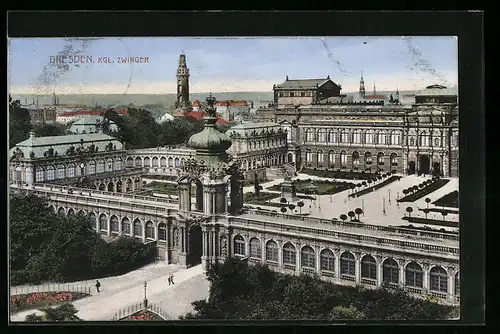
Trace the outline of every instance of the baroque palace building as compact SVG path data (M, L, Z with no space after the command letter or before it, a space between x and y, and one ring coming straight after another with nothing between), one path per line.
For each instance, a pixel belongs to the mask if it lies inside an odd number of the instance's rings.
M209 97L204 129L190 138L187 146L195 152L181 163L178 179L179 199L169 199L87 189L50 183L47 178L29 177L25 170L23 182L32 180L29 186L15 182L11 183L11 190L21 192L29 192L46 197L52 210L59 214L85 214L93 221L95 230L108 237L124 235L139 239L158 250L158 257L168 262L186 266L202 264L204 268L233 256L255 263L266 264L275 271L290 274L315 274L325 280L344 285L362 285L369 288L379 287L385 282L390 286L403 288L417 296L432 296L445 303L458 304L460 292L459 263L459 235L437 231L426 231L325 219L243 208L243 173L241 161L233 159L226 151L233 145L229 134L219 132L215 126L215 98ZM110 137L82 137L84 145L91 142L99 148L99 152L88 159L107 162L101 168L109 168L108 162L124 161L125 153ZM23 142L11 151L13 166L33 167L20 155L35 147ZM46 166L63 164L77 168L77 158L59 155ZM42 147L34 156L41 166L46 162ZM61 150L79 144L60 138ZM116 151L101 152L101 147L116 146ZM36 144L47 144L42 139L30 138ZM116 175L129 173L125 167ZM14 168L15 180L19 175ZM55 142L50 142L56 150Z
M257 118L280 124L289 134L288 140L300 147L300 159L297 159L297 168L301 167L350 171L394 171L406 174L435 174L458 177L458 100L456 88L448 88L437 85L429 86L415 96L415 102L411 105L384 105L383 101L342 102L342 100L333 101L331 97L313 101L292 99L283 93L283 86L290 86L288 79L285 83L274 87L275 95L275 105L270 108L263 108L257 111ZM314 95L319 96L310 80L293 80L294 96ZM336 91L326 95L341 95ZM324 82L329 83L329 79Z

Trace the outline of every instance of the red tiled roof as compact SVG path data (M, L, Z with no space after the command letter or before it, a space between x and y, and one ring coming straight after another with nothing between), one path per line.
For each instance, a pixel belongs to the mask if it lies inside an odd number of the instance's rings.
M190 112L186 112L185 115L186 118L198 121L202 120L203 118L206 114L204 111L192 111ZM217 119L216 124L228 124L228 122L218 115L217 114L216 119Z
M199 107L200 106L200 102L197 100L195 100L192 105L193 106Z
M218 101L216 102L216 106L248 106L248 102L243 100L238 101L232 100L227 100L225 101Z

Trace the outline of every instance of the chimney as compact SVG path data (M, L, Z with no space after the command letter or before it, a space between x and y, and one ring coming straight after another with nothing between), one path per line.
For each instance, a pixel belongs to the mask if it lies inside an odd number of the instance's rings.
M330 76L328 74L327 79L330 79Z
M286 77L286 81L290 80L289 79L287 74Z

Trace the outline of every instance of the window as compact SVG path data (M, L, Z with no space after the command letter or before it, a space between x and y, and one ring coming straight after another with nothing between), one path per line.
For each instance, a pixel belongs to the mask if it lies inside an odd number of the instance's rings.
M317 155L317 159L318 163L323 163L324 161L324 155L322 150L318 150Z
M319 129L318 132L318 139L316 139L320 142L325 142L326 140L326 133L324 129Z
M160 167L166 167L167 165L167 159L164 157L163 156L160 160Z
M126 166L128 167L132 167L134 166L134 162L133 158L130 157L126 159Z
M99 162L98 160L97 169L97 173L103 173L105 169L105 164L104 160L100 160Z
M386 282L396 284L400 283L399 282L399 266L395 260L390 258L391 259L386 259L383 264L383 281Z
M413 137L409 139L409 144L410 146L414 146L415 144L415 137L414 139Z
M378 136L378 144L386 144L386 132L384 131L379 131Z
M290 92L290 97L294 97L294 92Z
M279 95L279 97L283 97L284 96L283 92L280 92Z
M115 162L115 169L117 170L121 170L122 168L122 161L119 157Z
M440 145L440 139L439 138L435 138L434 141L434 146L439 147Z
M88 175L91 175L96 173L96 165L95 161L90 161L87 166L87 171Z
M55 179L55 171L54 167L50 166L48 167L47 168L47 181L50 181Z
M290 243L288 243L283 246L283 264L286 264L295 266L296 264L296 251L295 246L294 246Z
M36 167L35 172L35 181L37 182L41 182L45 181L44 178L44 169L41 167Z
M160 223L158 227L158 239L164 241L168 240L167 239L167 231L165 223Z
M107 167L106 171L108 172L112 172L113 170L113 160L111 159L109 159L105 162L107 162L106 165L106 169Z
M234 237L234 254L237 255L241 256L245 256L245 241L243 237L239 235L238 235Z
M406 267L405 276L406 274L406 282L405 282L407 286L414 287L422 288L423 286L423 272L421 266L415 262L410 262Z
M369 165L372 163L372 156L370 152L366 152L365 155L365 162L368 166Z
M175 168L179 168L180 166L180 160L179 158L175 158L174 160Z
M117 217L116 216L112 216L110 219L110 222L111 232L119 232L119 222Z
M329 135L329 142L336 143L338 142L337 138L337 134L338 135L336 131L332 130L330 130Z
M136 219L134 222L133 226L134 228L134 234L132 235L142 237L142 228L141 223L139 219Z
M306 141L310 142L313 141L314 141L314 134L312 129L307 129L306 132Z
M278 260L278 246L276 242L272 240L271 240L267 242L266 247L266 261L270 261L277 262Z
M428 147L429 145L429 136L425 131L420 135L419 146L425 147Z
M252 238L250 241L250 257L260 259L261 257L261 244L260 240L256 238Z
M157 157L153 157L152 162L152 167L158 167L159 163L159 159Z
M88 216L92 224L92 228L95 230L96 229L96 225L97 221L96 216L92 211Z
M306 162L312 162L312 152L308 150L307 152L306 150Z
M302 94L299 96L304 97L305 97L305 92L301 92L300 94Z
M321 270L333 272L335 271L334 255L332 251L328 249L323 249L325 250L321 251L320 258Z
M149 157L145 157L143 161L143 166L146 167L151 167L151 159Z
M179 246L179 229L177 228L173 228L172 233L173 237L172 238L172 245L175 249L176 248Z
M302 248L301 255L301 266L303 267L316 269L316 255L314 250L309 246L305 246Z
M341 164L342 166L346 166L347 164L347 152L345 151L341 151Z
M155 229L153 223L151 221L147 221L149 222L146 222L146 238L153 239L155 238Z
M344 143L349 143L350 141L349 134L348 130L342 130L341 133L341 142Z
M399 131L393 131L391 134L391 140L390 144L395 145L400 145L400 135Z
M68 177L71 178L71 177L75 177L75 166L74 164L70 164L69 166L68 164Z
M367 255L362 258L361 263L361 276L362 278L375 279L377 278L377 267L375 259L370 255Z
M168 167L173 167L174 165L173 159L174 158L170 157L168 159Z
M353 166L358 166L359 164L359 152L355 151L354 151L352 156L353 162Z
M354 130L353 135L353 143L360 144L361 142L361 134L360 130Z
M377 156L377 164L380 165L384 165L384 154L381 152L379 152Z
M437 267L433 267L430 271L430 289L431 291L435 291L447 293L448 281L448 276L446 271L441 267L435 266Z
M335 155L334 151L329 151L329 159L328 157L330 165L333 165L335 162Z
M105 214L101 214L99 218L99 222L100 230L107 230L107 218Z
M396 166L398 165L397 160L397 154L393 153L390 156L391 166Z
M59 167L58 165L57 172L57 179L61 179L65 178L65 166L61 165Z
M122 234L130 235L131 230L130 229L130 223L129 219L125 217L125 218L122 219Z
M343 275L354 276L355 274L355 260L354 255L348 252L344 252L341 256L341 274Z

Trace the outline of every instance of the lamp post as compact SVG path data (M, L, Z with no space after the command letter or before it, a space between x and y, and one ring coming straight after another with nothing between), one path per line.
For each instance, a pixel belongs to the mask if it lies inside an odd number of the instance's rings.
M385 198L383 198L383 214L386 215L385 204Z
M391 203L391 191L389 188L388 192L389 192L388 198L388 202Z
M146 310L148 303L146 293L147 283L148 282L144 281L144 307Z

